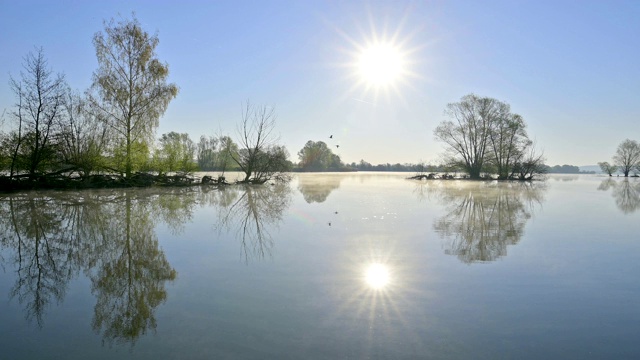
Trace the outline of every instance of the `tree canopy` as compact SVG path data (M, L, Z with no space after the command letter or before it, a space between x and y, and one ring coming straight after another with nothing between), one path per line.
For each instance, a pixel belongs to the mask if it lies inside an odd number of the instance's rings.
M614 162L626 178L629 174L633 169L640 169L640 144L634 140L627 139L619 145L613 158Z
M299 161L299 165L302 170L309 171L317 171L336 170L344 167L339 156L333 153L326 143L322 141L315 142L310 139L298 153Z
M134 168L134 148L143 149L151 143L159 123L159 119L165 112L171 100L177 96L178 88L175 84L167 83L169 72L168 65L157 59L155 50L159 42L158 35L150 35L143 29L135 17L130 20L113 21L105 22L105 31L96 33L93 40L99 67L93 74L92 93L90 97L92 108L96 113L111 129L115 148L124 155L123 171L128 178Z
M521 116L511 113L509 105L496 99L469 94L465 96L458 102L448 104L445 112L449 119L442 122L434 131L435 138L445 143L447 152L445 162L459 167L468 173L471 178L480 178L481 173L497 173L499 179L518 178L523 179L532 177L534 173L543 171L543 157L534 150L533 142L529 139L526 130L526 124Z

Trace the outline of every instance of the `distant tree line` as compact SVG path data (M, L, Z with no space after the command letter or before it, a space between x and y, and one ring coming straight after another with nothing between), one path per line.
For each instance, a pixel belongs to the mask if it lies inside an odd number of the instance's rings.
M402 164L398 163L392 164L388 163L374 165L364 160L360 160L360 162L344 163L338 155L334 154L325 142L308 140L305 145L298 153L299 163L293 166L293 171L310 172L335 171L339 172L344 171L381 171L422 173L429 172L446 172L451 170L444 166L427 165L423 163L416 164L406 163Z
M619 171L627 178L631 172L636 176L640 171L640 143L634 140L627 139L620 143L615 153L612 158L612 163L606 162L599 162L598 164L603 172L610 176Z
M545 172L548 173L573 174L592 174L596 172L592 171L581 171L579 167L578 166L570 165L564 164L566 165L561 165L549 166L545 165Z

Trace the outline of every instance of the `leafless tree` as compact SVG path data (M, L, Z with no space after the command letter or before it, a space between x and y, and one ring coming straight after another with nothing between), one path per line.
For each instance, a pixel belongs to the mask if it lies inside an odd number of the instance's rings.
M525 177L530 178L529 170L536 171L543 168L539 162L543 160L541 155L536 159L529 151L533 149L532 142L528 137L526 130L526 124L520 115L511 113L509 104L487 97L480 97L474 94L463 96L460 102L448 104L445 112L451 120L444 121L435 129L434 134L436 138L446 144L445 160L447 165L465 170L471 178L480 178L481 173L497 173L499 179L507 179L514 178L517 172L522 171L529 175L519 175L520 178Z
M493 127L498 118L504 117L508 109L507 105L495 99L470 94L463 97L460 102L448 104L445 112L452 120L443 121L435 130L434 134L437 139L445 143L451 159L459 158L457 162L462 163L471 178L479 178L490 148L490 135Z
M277 144L279 138L274 132L276 121L275 108L264 105L253 105L248 101L243 104L242 119L237 129L239 136L239 152L230 154L235 162L245 174L244 182L263 183L271 179L280 179L286 177L285 173L288 169L287 153L285 148Z
M532 142L524 151L521 158L516 163L514 166L514 171L515 177L520 180L532 180L536 174L542 174L546 173L545 160L544 153L537 150L534 142Z
M15 110L11 113L17 123L17 129L13 137L11 167L11 177L15 169L27 171L31 179L35 178L38 172L42 171L53 157L54 151L54 135L56 126L62 116L65 97L68 87L62 74L54 74L49 67L42 48L36 48L35 53L31 52L24 58L23 69L20 73L20 80L10 77L10 86L16 97Z
M60 124L60 129L58 137L59 149L61 157L66 163L72 166L84 176L88 176L92 172L104 166L104 153L108 145L109 138L106 126L87 109L88 105L85 99L80 94L69 92L66 97L65 104L65 115L63 120Z
M613 158L613 160L625 177L628 177L630 171L631 171L636 167L640 165L640 144L634 140L627 139L618 146L616 153Z

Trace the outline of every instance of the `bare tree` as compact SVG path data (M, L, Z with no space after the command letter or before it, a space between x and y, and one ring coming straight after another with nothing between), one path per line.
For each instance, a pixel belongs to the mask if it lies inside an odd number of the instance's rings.
M281 179L285 178L284 173L289 170L287 158L288 154L282 146L277 145L278 137L274 133L276 118L275 108L266 106L267 105L255 106L248 101L243 105L241 122L238 127L239 141L239 151L231 156L234 161L245 174L244 182L263 183L273 178Z
M634 140L627 139L618 146L616 153L613 158L614 162L618 167L625 177L628 177L629 172L640 165L640 144Z
M96 33L93 40L99 65L98 71L94 72L93 94L90 98L93 109L113 131L119 151L124 154L124 172L128 178L134 168L135 152L147 148L152 142L160 118L166 110L170 101L177 96L178 86L166 82L169 74L168 65L159 61L156 57L155 49L159 42L157 35L151 36L142 29L136 17L131 20L123 20L116 23L113 19L105 25L105 35L101 32Z
M37 48L35 53L30 52L24 59L23 70L20 74L20 81L10 77L10 86L18 101L12 114L17 123L13 144L11 172L10 177L14 175L14 169L26 170L32 181L44 169L53 158L54 146L53 142L56 124L60 120L63 110L65 93L69 90L62 74L54 75L49 67L42 48Z
M546 173L545 158L543 152L538 152L533 141L527 148L523 150L523 155L515 165L514 163L514 173L518 180L532 180L536 174L542 174Z
M448 104L445 112L451 119L444 121L435 129L434 134L436 138L446 144L445 160L447 165L453 168L460 168L467 172L472 179L479 179L481 173L497 173L499 179L523 178L531 178L533 174L529 170L537 171L542 169L541 165L542 155L536 155L526 131L526 124L520 115L511 113L510 106L505 103L489 97L480 97L474 94L463 96L460 102Z
M434 131L435 138L446 144L452 160L457 163L461 163L472 178L479 178L485 162L487 152L491 150L489 141L493 125L498 119L504 116L505 104L495 99L470 94L463 97L460 102L448 104L445 112L452 120L443 121Z
M106 126L89 111L86 100L79 94L69 92L66 97L65 104L65 116L63 120L60 124L60 129L58 137L59 149L61 157L66 163L72 166L84 176L88 176L92 172L105 166L105 162L104 153L107 147L109 138Z
M493 128L489 135L491 150L490 162L494 167L499 179L507 179L513 176L514 166L523 155L523 150L532 144L528 137L526 131L526 124L520 115L509 113L509 105L501 104L501 114L493 124Z

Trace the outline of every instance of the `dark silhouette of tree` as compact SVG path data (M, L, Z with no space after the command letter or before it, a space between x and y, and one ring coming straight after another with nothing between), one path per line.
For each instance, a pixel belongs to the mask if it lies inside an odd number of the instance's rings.
M27 172L32 181L38 174L50 169L53 165L55 150L55 132L57 123L61 120L64 108L65 96L69 89L62 74L54 75L49 67L42 48L38 48L35 53L29 53L24 59L20 80L10 78L10 86L16 97L17 101L12 114L17 123L17 129L13 134L10 146L12 147L10 176L13 176L15 170Z
M618 167L620 171L624 174L624 177L628 177L629 174L632 170L640 165L640 144L634 140L627 139L619 145L613 158L614 162Z

